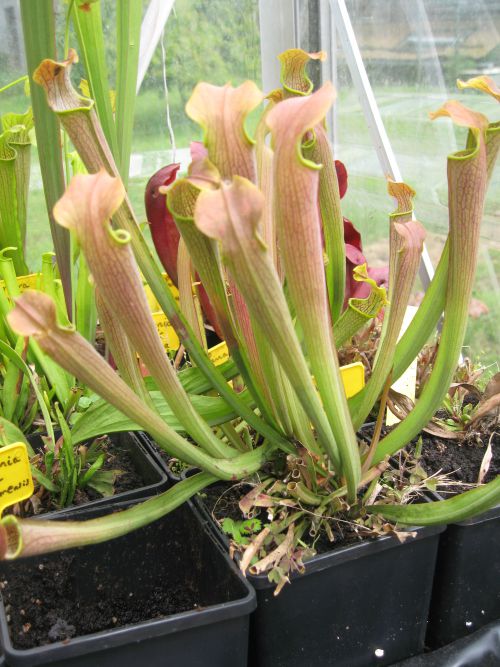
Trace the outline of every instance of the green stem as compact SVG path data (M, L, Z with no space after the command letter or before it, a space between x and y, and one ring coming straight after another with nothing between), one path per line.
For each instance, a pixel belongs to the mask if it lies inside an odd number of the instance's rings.
M496 479L483 486L465 492L451 498L430 503L425 502L408 505L376 505L366 506L365 510L369 513L376 513L391 521L409 525L432 525L447 524L462 520L486 511L500 502L500 475Z
M435 274L415 315L410 326L406 331L397 345L394 359L393 378L396 381L417 356L433 332L444 310L446 290L446 279L448 271L449 255L449 239L446 240ZM486 132L488 184L491 180L499 149L500 123L491 123ZM473 134L469 133L468 144L472 139Z
M152 257L145 241L137 226L129 224L126 228L131 234L131 239L137 261L148 284L151 288L159 304L182 341L192 360L220 395L247 423L268 440L286 451L290 451L290 442L275 429L257 416L241 399L228 384L226 379L217 367L212 364L181 312L158 267Z
M31 339L29 343L29 350L28 363L35 363L37 367L43 374L54 389L58 399L65 406L73 382L73 378L69 376L56 364L42 352L36 342ZM0 254L0 274L5 283L11 301L20 295L20 291L12 262L5 254L6 248ZM8 299L3 299L3 293L0 302L0 313L4 320L12 309L12 306ZM11 346L15 347L17 337L9 335ZM13 332L8 328L8 335Z
M206 473L198 473L178 483L166 492L126 510L95 519L83 521L45 521L16 519L13 515L6 516L0 523L0 533L5 550L1 557L5 559L13 559L19 556L24 557L103 542L128 534L161 518L174 510L195 494L216 480L213 476Z
M66 14L65 22L64 43L64 59L67 59L69 50L69 30L71 15L73 10L74 4L74 0L70 0Z
M94 99L97 113L105 136L116 162L119 162L119 155L116 129L110 95L109 81L102 23L100 1L89 5L89 11L73 11L73 21L81 54L89 84L90 96Z
M417 403L406 419L393 429L378 445L374 459L376 463L398 451L422 430L428 423L448 392L460 353L468 322L468 311L473 285L479 242L479 234L487 183L486 152L482 131L475 130L476 146L449 156L448 163L450 235L449 240L449 265L444 320L440 342L433 369Z
M130 235L133 250L140 269L162 309L179 336L194 362L218 392L235 411L257 431L276 446L288 450L291 444L271 425L260 419L228 385L224 375L213 365L181 312L154 259L136 220L129 200L127 196L113 218L115 228L126 230ZM94 111L92 101L78 96L70 84L69 71L71 63L56 63L52 61L44 61L37 71L37 80L46 90L50 106L60 118L65 127L89 173L94 173L103 167L114 176L119 173Z
M247 344L247 350L239 342L249 335L247 330L238 331L242 324L244 318L233 317L228 302L225 283L222 275L215 244L198 230L194 222L194 206L202 189L185 178L174 184L168 193L167 204L190 255L195 268L214 308L219 325L230 354L238 366L245 383L267 421L274 425L272 417L263 398L264 382L259 382L263 371L257 349ZM255 342L251 333L249 342ZM230 290L234 297L236 288ZM253 363L248 362L251 355Z
M249 451L249 449L231 423L232 422L228 422L219 426L223 434L227 437L229 444L233 447L238 451L243 452Z
M316 494L310 491L303 483L299 482L291 482L287 485L287 489L291 495L295 497L299 500L309 505L314 506L320 506L322 503L322 498Z
M343 217L341 211L339 188L335 165L331 147L324 128L320 123L314 130L315 138L309 151L304 146L304 153L315 162L323 165L319 178L319 204L325 243L325 250L328 260L325 271L332 322L336 322L340 315L342 310L344 299L346 272L344 233Z
M420 223L411 220L405 223L391 222L390 268L389 273L393 286L389 291L389 305L385 312L383 325L370 379L362 390L351 399L350 404L353 424L356 429L360 428L370 413L382 390L393 365L393 359L398 336L402 325L411 291L419 265L423 241L425 233Z

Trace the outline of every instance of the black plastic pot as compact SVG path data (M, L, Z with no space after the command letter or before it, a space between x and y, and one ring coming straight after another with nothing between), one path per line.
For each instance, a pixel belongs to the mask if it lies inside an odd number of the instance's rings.
M435 581L432 597L427 642L431 648L436 648L448 644L475 631L489 623L500 618L500 505L478 517L456 524L449 525L440 538Z
M439 536L444 527L416 528L417 536L401 544L393 536L369 540L316 556L306 562L306 574L294 576L275 598L274 588L265 575L247 577L257 593L257 609L251 616L249 667L303 667L307 665L334 665L338 667L366 667L372 665L385 666L423 651ZM206 525L212 529L227 549L229 543L199 498L195 497L192 503L199 511Z
M9 667L32 667L49 664L55 667L136 667L142 665L150 667L183 664L193 667L244 667L247 663L249 614L255 607L255 594L211 533L202 528L191 508L184 506L157 522L113 541L66 552L71 560L65 585L66 595L74 601L75 616L61 616L69 624L77 624L75 617L87 604L97 614L103 599L116 605L116 616L124 615L122 598L140 601L143 606L153 606L159 595L164 596L179 586L197 601L193 610L113 628L24 650L14 648L7 623L4 602L0 603L0 636ZM35 579L40 577L40 564L46 572L51 563L60 563L61 552L46 556L2 563L0 569L2 581L27 575ZM90 518L105 513L102 508L74 511L78 518ZM61 582L56 577L43 580L44 592L48 596L46 586L60 590ZM20 594L19 599L8 599L12 608L27 604L21 597L33 595L31 591Z
M172 483L176 483L182 479L190 470L193 472L197 471L198 469L185 464L184 470L178 473L173 470L170 463L175 460L162 450L159 447L151 437L146 433L142 433L143 438L149 443L150 448L157 463L168 478Z
M417 537L402 544L389 537L345 547L316 557L307 562L305 575L294 577L277 598L273 596L273 587L263 575L248 578L257 591L258 608L252 617L250 645L250 666L271 667L302 665L309 655L316 665L333 664L337 667L352 667L374 665L387 665L423 650L439 529L419 529Z
M126 432L113 434L109 436L116 447L126 450L135 468L145 482L142 486L107 497L100 498L86 503L85 507L91 508L108 507L118 502L129 502L136 499L144 499L158 494L166 490L170 486L170 481L163 467L159 464L155 450L147 436L141 432ZM41 450L44 445L40 436L29 436L30 443L35 451ZM74 507L70 507L57 511L57 514L72 511ZM55 514L51 512L42 516L46 518Z
M500 663L500 620L437 650L398 663L391 667L498 667Z

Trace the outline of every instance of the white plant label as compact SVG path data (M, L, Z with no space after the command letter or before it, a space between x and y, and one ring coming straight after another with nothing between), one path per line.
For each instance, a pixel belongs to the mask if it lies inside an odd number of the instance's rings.
M391 388L397 392L408 397L415 403L416 376L417 374L417 357L400 377L393 384ZM401 338L409 326L418 308L417 306L408 306L405 315L398 340ZM386 426L392 426L400 421L396 415L387 407L386 418Z

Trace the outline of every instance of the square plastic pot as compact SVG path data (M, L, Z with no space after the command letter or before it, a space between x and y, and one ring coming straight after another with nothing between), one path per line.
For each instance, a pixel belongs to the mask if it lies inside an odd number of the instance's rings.
M142 486L119 493L109 497L98 498L85 504L85 507L92 508L108 507L118 502L129 502L136 499L145 499L157 495L166 490L170 485L170 481L163 467L159 464L153 446L143 432L125 432L112 434L109 436L115 446L125 450L128 454L136 471L140 474L144 481ZM28 438L32 447L36 451L41 451L43 442L40 436L35 435ZM71 512L74 508L70 507L57 511L57 514ZM52 517L55 513L45 513L42 518Z
M439 529L419 529L416 537L402 544L389 537L345 547L316 557L307 562L305 574L294 578L276 598L273 594L273 587L264 575L248 577L257 594L258 609L252 616L249 665L263 667L292 667L307 664L308 659L319 665L333 664L337 667L365 667L369 665L386 665L423 651L438 539Z
M427 643L433 648L443 646L463 637L500 618L500 505L475 518L448 526L440 539L434 587L432 597Z
M148 444L155 460L162 471L172 483L176 483L182 479L185 474L181 473L178 474L170 469L169 464L171 457L161 450L154 440L146 433L142 433L143 438Z
M398 663L391 667L497 667L500 663L500 621L496 621L469 635L438 649Z
M416 528L416 536L402 543L392 536L368 540L313 557L305 563L305 574L293 576L278 596L274 596L275 585L269 583L266 575L246 576L257 594L257 609L251 616L249 667L303 667L307 665L346 667L386 666L423 651L439 538L444 526ZM227 550L229 543L199 498L195 497L191 502Z
M106 595L106 603L115 601L119 591L128 591L131 598L139 598L146 607L158 594L159 585L163 594L180 584L196 598L196 606L194 610L139 622L24 650L16 649L11 641L3 599L0 605L0 635L7 665L11 667L33 667L50 664L56 667L118 667L157 666L183 664L193 667L245 667L247 659L249 616L255 607L255 594L211 533L203 528L191 508L183 506L157 522L112 541L65 552L72 557L67 582L76 609L85 604L94 605ZM46 556L1 563L0 571L3 581L25 574L39 576L39 566L60 561L60 552ZM58 518L91 518L105 513L102 507L89 510L76 509L75 514ZM10 599L10 605L23 605L23 600ZM57 586L49 578L43 586ZM65 621L71 625L73 619L66 616Z

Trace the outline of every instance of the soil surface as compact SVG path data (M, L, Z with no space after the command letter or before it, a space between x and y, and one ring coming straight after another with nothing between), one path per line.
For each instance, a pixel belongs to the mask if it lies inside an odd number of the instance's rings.
M489 438L482 438L478 441L469 441L459 442L451 440L445 440L430 436L424 435L423 442L421 464L428 473L434 473L440 470L455 480L469 484L477 484L481 464L485 454ZM484 482L492 481L500 472L500 427L498 433L494 433L491 440L492 452L492 459L487 473L484 478Z
M250 491L252 486L248 484L235 484L231 482L222 482L211 485L198 495L200 501L213 518L219 521L225 518L230 518L236 521L245 519L244 518L238 504L242 497ZM261 508L256 518L264 519L265 515Z
M78 588L85 585L84 573L73 567L75 556L70 553L61 552L57 561L44 559L35 566L18 567L14 576L5 578L0 582L12 643L16 649L28 649L93 633L193 609L197 605L192 592L181 584L167 586L159 584L145 596L138 597L136 587L112 586L105 576L87 600ZM78 583L77 577L84 579Z
M464 439L457 440L440 438L425 432L421 433L422 442L421 457L419 461L424 470L431 475L439 472L448 475L453 482L462 482L467 485L477 484L481 465L489 442L491 441L492 458L483 481L487 482L491 481L500 474L500 423L493 419L483 421L477 430L470 430ZM415 438L405 449L413 457L418 438ZM367 441L374 427L364 427L363 431ZM382 437L389 431L384 427L382 431ZM455 493L463 491L465 489L455 489ZM454 490L449 490L452 494Z

